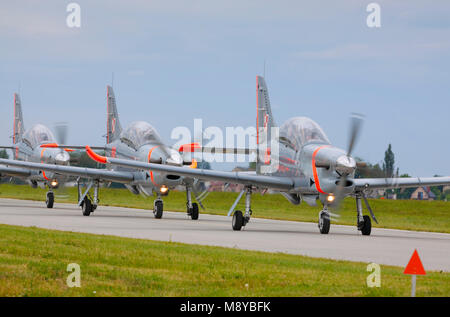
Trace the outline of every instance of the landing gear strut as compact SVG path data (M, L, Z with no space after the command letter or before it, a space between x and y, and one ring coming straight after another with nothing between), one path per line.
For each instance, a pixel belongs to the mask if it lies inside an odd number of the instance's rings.
M54 202L54 194L51 190L47 192L46 197L46 204L47 208L53 208Z
M238 231L242 229L250 220L252 214L251 205L252 186L247 186L245 190L246 197L245 206L245 212L244 216L240 210L238 210L234 211L233 216L232 222L232 226L233 230ZM244 191L242 191L240 195L238 197L233 206L234 207L240 199L241 198Z
M362 214L362 203L361 198L362 198L361 194L357 194L356 197L357 217L357 227L359 231L361 231L362 235L370 235L371 233L371 229L372 225L371 224L371 220L369 216L365 215Z
M191 191L191 187L187 185L186 188L187 203L186 204L187 208L187 212L188 216L190 216L192 220L197 220L199 216L199 212L198 205L197 203L192 203Z
M99 186L99 182L98 180L92 181L89 183L84 193L82 193L80 181L78 179L77 183L78 191L78 205L82 208L82 212L83 216L88 216L95 211L97 207L99 202L98 195ZM94 197L92 198L89 192L92 187L94 187Z

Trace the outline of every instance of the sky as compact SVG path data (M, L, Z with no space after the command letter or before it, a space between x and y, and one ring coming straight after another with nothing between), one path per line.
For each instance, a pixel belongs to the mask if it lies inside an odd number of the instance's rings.
M56 122L67 122L69 129L68 143L78 145L103 145L106 126L106 85L113 83L122 126L141 119L152 124L169 145L176 142L170 139L172 128L183 126L193 129L194 118L202 118L204 127L254 126L256 114L255 76L264 74L268 85L275 121L279 124L294 116L307 116L319 123L334 145L346 148L349 131L349 115L354 112L365 114L365 123L353 154L371 163L382 162L386 148L391 142L399 172L417 176L450 175L450 4L447 0L423 1L419 0L375 1L380 5L381 28L367 27L367 5L373 1L352 0L340 1L282 1L248 0L242 1L184 0L76 1L81 7L81 28L69 28L66 23L68 1L57 0L41 2L24 0L0 2L0 145L11 145L14 92L20 92L26 129L39 122L53 128Z

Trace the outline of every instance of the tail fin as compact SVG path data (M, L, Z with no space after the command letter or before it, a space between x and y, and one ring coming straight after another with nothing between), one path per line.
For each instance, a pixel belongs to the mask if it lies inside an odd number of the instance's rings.
M114 94L112 87L108 85L107 88L107 143L110 143L114 141L119 138L122 131L122 128L119 121L118 110L117 112L116 102Z
M15 144L21 141L24 130L23 119L22 111L21 102L19 94L15 93L14 96L14 112L13 133L13 143Z
M256 169L258 173L263 173L262 166L271 164L271 143L272 137L272 128L276 126L272 113L270 103L268 91L266 83L262 76L257 76L256 81L257 112L256 120L257 128L257 167Z

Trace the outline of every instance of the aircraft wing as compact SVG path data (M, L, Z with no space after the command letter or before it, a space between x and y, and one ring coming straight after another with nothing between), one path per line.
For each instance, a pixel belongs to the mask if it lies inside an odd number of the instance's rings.
M44 148L57 148L68 149L85 150L85 146L81 146L75 145L77 146L67 145L59 145L56 143L46 143L48 144L43 144L39 147ZM97 150L106 150L105 146L93 146L92 149ZM13 146L12 149L15 149Z
M208 147L203 147L198 144L200 143L192 143L188 144L185 144L180 146L178 150L178 152L183 153L194 153L198 152L216 154L214 153L225 154L238 154L247 155L251 154L256 153L256 149L242 148L230 148Z
M377 189L400 188L428 186L450 185L450 177L426 177L424 178L369 178L353 179L354 184L356 190L369 189Z
M9 166L0 166L0 176L6 175L10 176L27 177L31 175L32 174L30 170L28 169L11 167Z
M111 171L103 169L88 168L80 167L57 165L51 164L37 163L14 160L4 159L0 159L0 164L4 165L6 166L0 166L0 172L4 169L10 169L11 166L21 168L21 169L42 170L64 175L76 176L84 178L96 179L100 180L117 182L126 183L130 182L134 180L134 173L130 172L120 171Z
M86 149L89 156L96 161L105 164L109 164L142 170L148 170L169 173L186 177L196 178L204 180L213 180L246 185L253 185L264 188L271 188L286 191L308 184L309 180L297 178L258 175L250 173L240 172L229 172L201 169L196 169L188 167L181 167L162 164L149 163L131 160L100 156L87 147Z

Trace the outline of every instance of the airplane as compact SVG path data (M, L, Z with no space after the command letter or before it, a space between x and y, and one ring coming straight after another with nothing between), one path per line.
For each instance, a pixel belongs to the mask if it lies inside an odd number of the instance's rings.
M19 94L14 93L14 109L13 132L12 138L13 142L13 146L0 146L0 148L8 149L12 150L14 160L37 162L67 166L70 162L70 156L67 152L72 150L63 148L54 148L53 145L56 144L56 138L48 127L41 124L35 124L30 129L25 130L23 118L21 100ZM0 166L0 175L14 176L24 180L34 188L41 187L49 189L46 195L46 204L47 208L53 208L54 202L54 194L53 190L58 188L61 184L67 181L67 176L41 170L33 170L25 168L17 168L9 166Z
M303 201L310 205L316 206L318 199L323 206L319 214L318 226L320 234L329 234L331 217L336 214L330 210L337 208L344 197L351 196L356 200L357 229L364 235L371 235L371 218L378 222L367 200L367 194L374 189L381 189L445 185L450 184L450 177L404 178L355 178L355 172L358 165L351 155L361 128L362 118L355 115L352 120L348 148L344 150L332 145L322 128L312 119L305 117L293 117L277 127L271 109L267 86L263 77L257 75L256 82L256 169L255 173L241 172L229 172L212 170L185 168L180 166L156 163L142 158L119 158L114 155L102 156L94 152L91 147L86 146L86 151L93 160L106 165L133 169L149 178L151 173L157 172L204 180L216 180L244 185L244 189L240 192L227 214L232 217L232 230L239 231L249 223L252 214L251 203L251 196L254 188L279 192L292 204L298 205ZM26 163L29 168L70 172L75 167L63 166L53 166L48 164ZM198 144L184 145L184 151L203 151L204 149ZM245 193L245 212L234 209ZM363 215L363 201L371 216ZM222 149L223 153L233 153L233 149ZM0 164L7 163L7 160L0 159Z
M134 194L142 194L150 197L154 192L157 197L154 201L153 213L155 218L163 218L163 203L162 196L168 196L170 189L182 184L186 189L186 201L187 214L193 220L197 220L199 216L199 205L203 207L197 191L202 185L198 180L190 178L163 172L138 172L133 169L120 167L106 169L85 168L69 166L50 165L54 162L46 162L44 170L59 175L65 175L78 177L78 204L82 209L82 214L87 217L96 210L99 202L99 191L100 183L118 182L123 183L126 188ZM178 151L164 144L161 138L154 127L145 121L137 121L132 123L124 130L120 124L113 87L107 85L107 121L106 146L91 147L97 150L103 150L108 155L119 158L133 160L140 160L157 164L180 167L186 165L192 168L196 168L198 162L194 159L186 161ZM0 164L11 166L36 170L40 170L40 164L28 162L21 162L2 159ZM86 147L52 144L46 146L57 148L84 149ZM87 179L86 190L82 191L80 179ZM94 157L99 155L93 151L87 154ZM192 193L194 193L197 202L193 202ZM93 195L90 194L93 187Z

